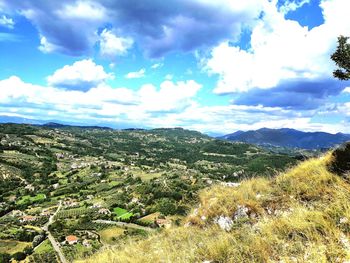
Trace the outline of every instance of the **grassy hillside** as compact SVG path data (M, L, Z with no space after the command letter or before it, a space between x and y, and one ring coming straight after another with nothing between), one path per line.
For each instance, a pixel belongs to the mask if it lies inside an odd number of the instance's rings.
M273 178L257 178L245 180L237 187L214 186L200 193L200 204L187 218L184 226L166 230L145 240L128 244L118 249L106 249L83 262L190 262L344 262L350 259L350 184L343 178L328 171L327 166L333 157L329 154L321 158L308 160L285 173ZM219 227L218 222L222 224L226 223L226 231Z

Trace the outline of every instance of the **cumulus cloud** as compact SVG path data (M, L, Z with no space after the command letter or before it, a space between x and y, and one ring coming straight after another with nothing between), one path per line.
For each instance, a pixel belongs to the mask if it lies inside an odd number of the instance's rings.
M83 20L94 21L92 20L99 21L104 21L106 15L106 11L103 5L102 6L99 2L89 1L84 1L78 0L80 1L72 1L72 3L66 2L68 3L64 5L59 9L55 11L55 12L59 18L64 19Z
M213 1L203 0L185 0L151 1L128 0L114 1L104 0L98 1L64 0L60 1L30 0L13 0L5 2L4 9L10 12L18 11L35 25L47 44L42 45L42 49L51 52L55 51L71 55L79 56L88 52L98 40L97 30L108 24L117 30L119 39L132 37L150 57L159 57L168 52L176 50L187 51L214 45L226 39L239 38L242 26L248 25L257 18L262 10L262 4L265 0L228 1L224 0ZM49 44L55 49L45 49Z
M35 85L22 81L19 77L14 76L0 81L0 111L15 112L19 114L27 114L27 118L31 118L34 114L42 119L47 119L47 112L56 113L56 118L72 121L107 120L116 124L118 119L126 123L132 123L139 125L151 124L156 119L163 114L169 113L176 114L195 104L195 97L198 91L203 86L192 80L176 83L169 81L165 81L158 87L151 84L142 85L138 90L133 90L125 87L113 88L105 83L101 83L87 91L62 89L56 87Z
M88 54L98 39L96 32L99 26L106 22L106 12L104 7L97 1L70 1L66 0L58 1L51 1L39 0L35 1L27 0L11 0L4 3L3 9L10 13L17 13L27 18L36 27L41 38L40 50L47 52L58 52L74 56L78 56Z
M167 80L160 84L160 88L158 91L155 86L150 84L142 86L138 93L141 98L142 106L148 111L161 113L162 111L164 112L175 111L179 109L183 109L194 103L192 100L193 98L201 88L202 86L196 82L192 80L184 82L182 81L175 83L171 81Z
M145 76L146 71L145 68L143 68L138 71L134 72L130 72L124 76L126 77L124 78L130 79L134 79L146 77Z
M8 17L5 15L1 15L0 18L0 28L1 26L3 27L10 28L8 29L13 29L15 24L14 20L12 18Z
M0 81L0 112L26 118L53 119L70 122L89 123L102 123L114 126L123 125L123 127L148 127L173 127L180 126L190 129L221 134L228 133L238 130L258 129L264 127L274 128L287 127L296 127L303 130L312 131L319 130L331 132L347 131L346 122L333 125L313 121L313 117L317 115L317 111L306 110L299 112L281 107L267 107L260 105L253 105L201 106L195 98L202 85L192 80L180 82L165 81L158 87L151 84L142 85L137 91L125 87L113 88L104 83L85 92L77 90L69 90L26 83L16 76L11 77ZM338 105L337 111L349 111L349 104Z
M100 35L100 52L102 56L108 57L112 58L119 55L124 55L126 54L128 49L132 47L133 43L133 41L131 38L127 38L119 37L114 34L110 30L104 29Z
M320 5L322 9L325 23L310 30L306 27L301 26L297 21L289 20L284 17L284 12L278 11L277 0L264 2L264 15L253 28L251 36L251 46L250 50L244 50L237 46L232 45L227 41L223 42L212 50L210 58L206 62L206 68L210 73L218 75L220 79L214 92L218 94L244 92L256 88L267 89L276 87L283 81L297 79L314 79L331 77L333 65L329 57L335 47L337 35L350 33L350 18L347 14L348 0L323 0Z
M242 105L261 105L267 107L279 107L297 110L303 110L316 109L321 105L327 102L330 96L335 96L341 93L348 83L345 82L341 83L332 79L318 79L314 80L304 79L296 79L283 82L277 87L270 89L253 89L246 93L239 94L233 101L235 104Z
M286 14L292 11L294 11L298 9L304 5L307 4L309 4L311 0L296 0L294 1L288 0L278 9L284 14Z
M95 87L109 79L113 79L114 75L111 73L106 73L103 67L94 63L91 59L84 59L86 60L77 61L71 65L67 65L62 68L55 71L53 75L47 77L48 84L52 86L73 90L77 90L86 91L94 87Z

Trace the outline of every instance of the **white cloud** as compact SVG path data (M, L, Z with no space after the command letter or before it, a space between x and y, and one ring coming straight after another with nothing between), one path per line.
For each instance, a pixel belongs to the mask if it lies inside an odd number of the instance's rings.
M26 83L16 76L13 76L0 82L0 111L9 111L9 109L19 114L27 114L31 112L26 118L32 118L36 116L41 119L47 119L49 111L56 114L58 119L71 121L88 122L91 120L98 121L104 120L109 122L118 123L116 122L131 123L136 126L145 125L151 125L165 113L177 114L187 108L195 104L195 97L201 85L192 80L174 83L170 81L165 81L158 87L147 83L136 90L125 88L113 88L106 84L102 83L95 87L85 92L77 90L69 90L52 87L48 87Z
M141 102L141 107L146 111L160 112L163 111L172 111L181 109L185 108L194 103L193 99L202 86L193 80L185 81L186 82L181 81L176 83L168 80L161 83L159 91L156 88L156 87L150 84L144 85L141 88L138 92Z
M350 30L350 16L346 15L350 7L350 3L346 0L325 0L321 2L325 23L310 30L306 27L301 26L298 22L291 20L285 19L284 14L278 11L276 6L277 2L275 0L271 2L266 1L264 7L264 17L258 21L252 31L251 40L251 48L248 50L243 50L236 46L231 46L228 41L223 42L212 50L211 56L206 62L206 68L210 74L219 74L219 80L215 92L220 94L246 91L253 88L271 88L276 86L282 81L290 79L310 79L331 76L333 65L329 57L335 47L337 36L341 34L347 35Z
M10 29L13 29L15 24L15 23L13 19L6 16L7 15L3 15L1 16L0 17L0 26L6 27Z
M161 68L163 65L163 63L157 63L155 64L154 64L150 67L153 69Z
M113 79L114 75L111 73L106 73L101 65L97 65L90 59L86 59L75 62L73 65L67 65L62 68L55 71L53 75L47 77L48 84L56 87L60 87L77 90L81 90L85 91L91 88L100 84L109 79Z
M57 10L56 13L60 18L65 19L69 19L90 20L98 20L96 21L104 20L106 16L106 11L104 7L97 2L89 1L78 1L73 4L69 4L65 5L62 9Z
M343 93L350 93L350 87L346 87L343 91Z
M298 9L304 5L310 3L310 0L306 0L296 1L287 0L280 8L279 10L284 14L286 14L292 11L294 11Z
M105 84L100 85L85 92L74 90L67 90L24 83L20 78L13 76L0 82L0 110L2 114L19 116L28 118L49 119L53 116L58 120L89 123L99 123L104 122L116 125L121 124L132 127L172 127L181 126L185 128L220 134L230 133L237 130L246 130L257 129L265 127L272 128L288 127L308 131L347 132L348 128L346 123L330 124L312 121L317 111L311 111L302 113L275 107L252 106L238 105L214 106L201 106L196 100L196 95L202 86L193 80L181 82L164 81L159 87L149 84L143 85L137 90L125 88L113 88ZM350 104L339 105L339 111L349 114Z
M172 80L174 76L171 74L167 74L164 78L167 80Z
M50 53L54 51L59 50L59 47L49 42L46 38L47 37L41 36L40 37L40 46L37 48L44 53Z
M113 57L121 55L125 55L127 52L127 50L131 48L133 44L133 40L130 38L126 38L118 37L110 31L106 29L104 29L100 35L100 52L102 56L109 57Z
M143 68L138 71L134 72L130 72L124 76L126 77L124 78L131 79L141 78L145 77L146 70L144 69L146 68Z

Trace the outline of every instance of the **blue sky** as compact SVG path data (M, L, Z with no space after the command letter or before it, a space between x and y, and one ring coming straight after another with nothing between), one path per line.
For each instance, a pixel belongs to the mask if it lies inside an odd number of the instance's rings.
M0 116L8 116L93 125L106 125L117 128L134 127L150 128L159 127L183 127L209 133L221 134L264 127L275 128L286 127L309 131L348 132L350 109L350 83L336 80L331 75L335 67L329 57L335 49L338 35L350 35L350 18L347 13L350 8L349 0L216 0L170 0L166 1L122 0L118 1L102 0L59 1L35 0L0 0Z

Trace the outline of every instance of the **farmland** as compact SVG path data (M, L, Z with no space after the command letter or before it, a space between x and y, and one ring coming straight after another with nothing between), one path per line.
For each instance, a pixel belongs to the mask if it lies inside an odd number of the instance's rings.
M5 263L11 258L28 258L39 262L58 261L58 252L47 242L49 232L60 247L60 253L69 260L82 258L93 253L105 245L142 239L146 236L145 230L135 228L135 224L155 228L179 224L197 201L199 191L214 184L237 183L244 179L256 176L270 176L298 162L300 158L297 153L275 153L247 144L229 142L217 140L197 132L180 129L128 130L117 130L93 128L32 126L28 125L1 124L0 129L0 236L1 246L0 255ZM133 228L119 228L112 224L120 222L134 223ZM73 242L67 242L68 237L73 238Z
M116 242L116 240L124 235L125 229L118 227L111 227L113 228L109 228L99 231L99 234L101 238L101 242L105 244L109 244L109 245L117 243Z

